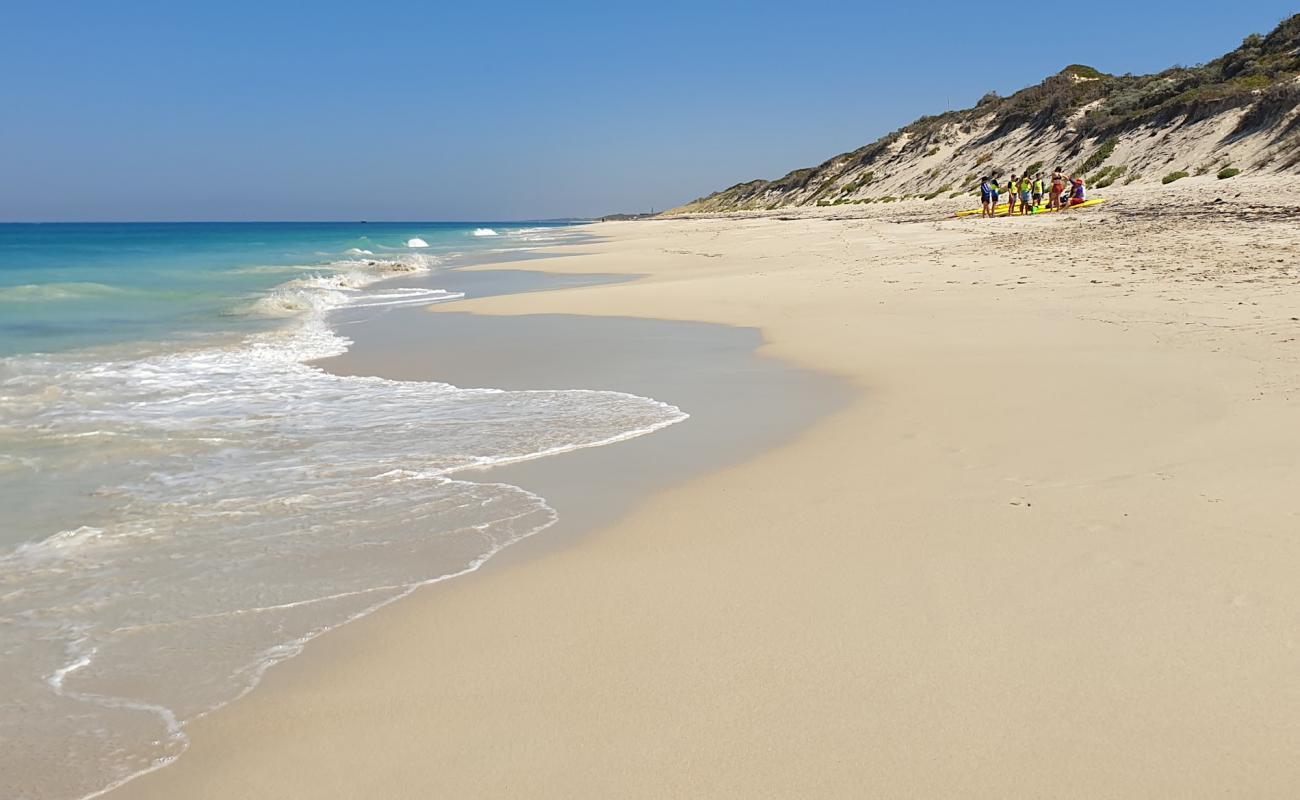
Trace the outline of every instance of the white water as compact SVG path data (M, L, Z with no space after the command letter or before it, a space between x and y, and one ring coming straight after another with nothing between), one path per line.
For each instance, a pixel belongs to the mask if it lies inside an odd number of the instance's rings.
M0 430L6 482L28 501L8 522L39 534L0 559L0 796L24 798L32 787L18 776L43 776L36 797L83 798L169 762L185 750L185 724L251 689L268 666L297 653L309 639L432 582L474 570L500 549L553 523L555 515L542 498L514 486L484 481L479 468L627 439L684 419L678 408L617 392L465 390L445 384L334 376L307 362L344 351L348 343L326 324L331 308L435 302L457 296L420 287L368 289L377 280L427 265L410 261L337 264L333 273L287 282L248 310L289 319L285 328L226 346L201 347L137 358L17 357L0 361Z

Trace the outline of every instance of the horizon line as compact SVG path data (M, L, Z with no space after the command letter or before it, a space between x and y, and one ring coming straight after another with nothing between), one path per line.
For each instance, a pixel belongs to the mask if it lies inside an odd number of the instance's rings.
M154 225L163 224L373 224L472 224L489 223L496 224L570 222L592 221L600 218L592 216L506 219L423 219L274 219L254 220L189 219L181 220L121 220L99 219L57 220L0 220L0 225L48 225L71 224L150 224Z

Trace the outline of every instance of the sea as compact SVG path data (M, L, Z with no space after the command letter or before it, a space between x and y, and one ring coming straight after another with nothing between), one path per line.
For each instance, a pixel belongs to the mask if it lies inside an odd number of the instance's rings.
M635 438L686 418L680 409L649 398L609 391L510 391L332 375L313 363L346 351L350 343L333 322L337 311L455 302L462 295L437 288L439 274L466 262L563 242L581 228L559 223L382 223L0 224L0 731L0 798L90 798L171 762L187 749L186 724L252 691L267 668L298 653L313 638L434 582L471 572L504 547L549 527L558 517L543 497L492 479L488 467Z

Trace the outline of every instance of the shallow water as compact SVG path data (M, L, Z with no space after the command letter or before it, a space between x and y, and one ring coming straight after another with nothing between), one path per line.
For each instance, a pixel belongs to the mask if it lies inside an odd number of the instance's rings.
M0 363L0 498L8 509L0 558L0 797L83 797L168 762L185 748L184 724L251 689L267 666L296 653L306 640L429 583L474 569L502 548L551 524L556 515L541 496L484 478L479 469L639 436L685 418L681 410L647 398L611 391L462 389L442 383L331 375L308 363L343 352L349 343L330 326L334 310L445 302L460 295L433 288L440 266L433 251L474 250L476 242L568 235L563 231L475 225L392 229L381 258L358 253L351 229L311 245L312 230L225 232L221 254L203 253L179 283L203 300L177 309L161 298L176 287L159 277L158 264L187 262L194 250L154 243L137 276L108 283L112 269L100 270L96 300L69 289L84 267L53 267L34 283L52 240L0 247L9 256L27 247L26 265L4 271L26 321L77 316L57 304L92 305L104 321L116 291L142 287L137 324L88 330L61 324L55 334L6 340L10 355ZM310 265L278 264L309 248L318 256ZM130 256L104 252L90 260L128 264ZM107 249L140 234L113 231ZM73 256L89 247L75 230Z

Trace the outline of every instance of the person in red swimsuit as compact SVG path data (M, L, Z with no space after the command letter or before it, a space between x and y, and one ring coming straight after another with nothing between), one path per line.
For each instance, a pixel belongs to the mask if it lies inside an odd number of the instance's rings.
M1061 199L1065 189L1065 176L1061 167L1058 166L1053 173L1051 179L1052 181L1048 204L1050 209L1055 210L1061 208Z

